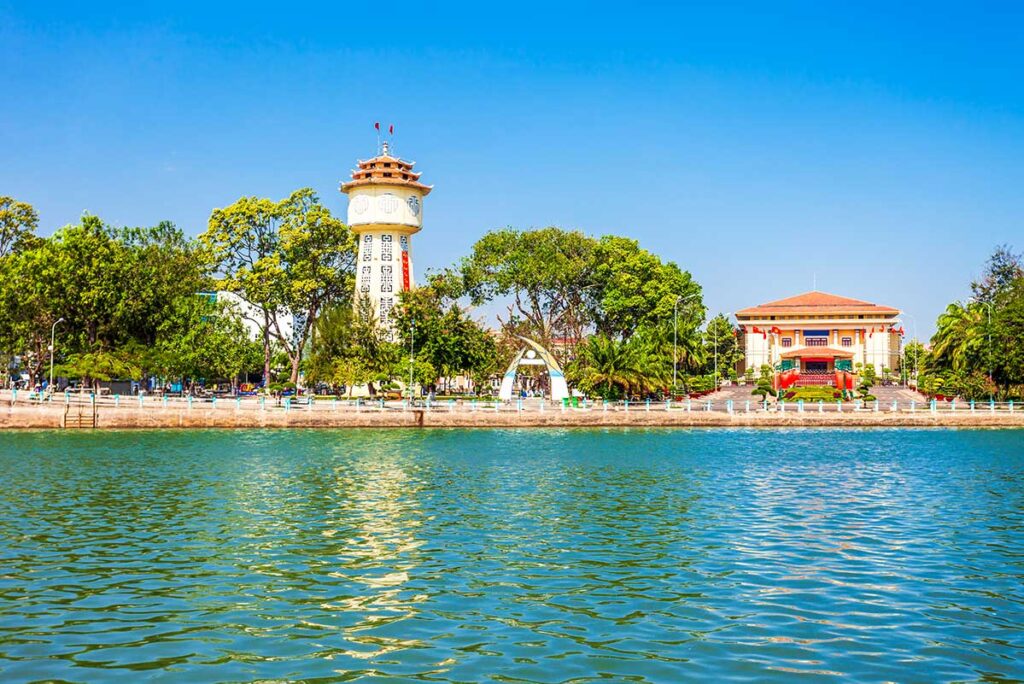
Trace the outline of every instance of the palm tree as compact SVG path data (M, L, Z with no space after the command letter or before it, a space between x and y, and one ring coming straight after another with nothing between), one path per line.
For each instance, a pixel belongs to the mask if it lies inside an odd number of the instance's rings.
M583 389L599 393L606 397L613 395L619 390L627 395L631 388L640 383L643 375L640 365L640 360L636 347L603 335L593 335L581 346L578 360L581 368L580 384Z
M937 367L961 371L968 370L972 361L978 358L984 349L985 333L982 305L971 303L965 306L957 302L949 305L937 320L937 329L931 340L933 362Z
M627 344L632 348L635 355L637 368L639 372L635 388L640 393L645 394L654 390L667 388L671 384L672 376L672 349L671 337L665 335L665 330L661 329L641 328L629 340Z

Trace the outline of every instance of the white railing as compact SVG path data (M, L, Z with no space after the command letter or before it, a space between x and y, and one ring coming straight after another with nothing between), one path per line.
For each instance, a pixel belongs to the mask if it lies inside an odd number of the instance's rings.
M532 398L501 402L484 399L444 399L390 400L369 398L349 399L329 397L190 397L98 395L75 392L50 395L24 390L0 390L0 405L29 407L95 405L98 410L125 409L156 411L166 410L215 411L353 412L418 411L460 413L495 412L508 413L579 412L672 412L703 413L716 412L732 414L753 413L815 413L844 412L960 414L965 413L1024 413L1022 402L970 401L905 400L845 401L763 400L755 396L745 399L705 399L618 401L614 402L582 398L561 402Z

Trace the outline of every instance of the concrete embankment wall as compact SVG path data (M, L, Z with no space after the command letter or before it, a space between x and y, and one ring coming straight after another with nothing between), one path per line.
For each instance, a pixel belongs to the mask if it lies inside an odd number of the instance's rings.
M219 428L253 428L416 427L583 427L587 426L742 427L1024 427L1024 411L930 412L926 410L914 412L853 411L825 413L809 412L745 412L665 410L645 412L642 408L626 411L578 410L518 411L512 410L447 411L443 408L404 410L397 408L372 408L336 410L282 409L250 410L205 405L200 407L99 407L96 414L96 427L100 429ZM61 404L22 404L0 406L0 429L50 429L62 427L65 407Z

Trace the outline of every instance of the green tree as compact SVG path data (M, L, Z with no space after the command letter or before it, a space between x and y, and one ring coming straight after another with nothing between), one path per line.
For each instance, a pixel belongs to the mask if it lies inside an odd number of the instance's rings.
M183 298L192 299L196 293L209 286L205 253L179 229L170 222L162 222L152 227L123 228L112 231L111 237L117 243L123 262L116 272L128 275L132 284L131 289L125 288L116 310L116 322L120 335L146 345L154 345L158 329L170 312Z
M936 331L931 340L932 351L931 356L931 366L935 369L946 369L958 371L965 371L975 364L984 352L985 336L984 322L985 312L981 305L974 303L963 305L959 303L952 303L938 318Z
M1011 388L1016 386L1019 390L1012 395L1024 399L1024 367L1024 276L1017 278L1005 288L997 297L991 332L992 338L992 347L991 352L993 379L1000 389L1003 397L1011 397Z
M0 196L0 258L5 257L32 237L38 225L38 216L34 208L30 204L18 201L8 196Z
M971 283L971 288L975 300L984 303L994 303L1000 294L1010 287L1014 281L1024 276L1024 268L1021 255L1014 253L1009 245L1001 245L996 247L986 264L985 272L981 278Z
M504 327L513 328L520 321L525 322L527 334L547 346L555 336L580 339L590 320L585 289L590 281L595 241L579 232L550 227L541 230L521 231L510 228L489 232L475 244L471 255L462 261L458 271L462 286L461 293L468 294L474 304L482 304L498 297L511 298L507 315L498 317Z
M915 339L909 342L904 346L903 353L903 360L904 372L910 374L918 372L927 365L927 351L922 343Z
M157 328L155 341L144 357L143 365L165 377L176 377L186 381L228 379L234 386L240 374L259 370L262 363L262 345L251 339L238 313L229 304L213 301L210 297L202 295L187 295L176 300Z
M402 293L395 311L395 325L402 351L413 348L416 358L426 360L446 381L459 374L478 379L487 371L493 371L498 353L496 342L491 334L439 288L430 285ZM428 384L433 385L433 378Z
M700 301L701 289L692 279L689 273L682 270L674 263L663 263L659 257L641 248L636 240L617 236L603 236L596 244L593 251L593 266L584 272L590 282L582 281L579 288L586 294L589 319L593 320L597 332L610 337L629 338L637 329L661 325L672 320L677 300L682 301L677 311L682 319L699 322L703 317L704 309Z
M101 350L69 355L65 363L60 366L59 373L62 377L84 380L83 389L86 383L91 382L94 389L98 390L100 381L109 381L115 379L139 379L141 375L141 370L134 358L128 354Z
M629 395L632 388L640 384L643 375L642 362L636 346L604 335L595 335L590 337L578 349L578 356L570 366L570 374L579 388L586 393L600 396L606 399L616 399Z
M717 368L720 377L727 375L729 369L735 369L736 365L743 357L744 353L739 344L737 330L724 314L719 314L708 322L704 337L704 366L706 372L713 373L717 353Z
M264 375L270 376L271 338L275 340L289 357L291 383L297 382L304 350L321 312L334 301L345 298L351 289L355 252L353 236L345 224L331 215L312 190L304 187L278 203L264 198L244 197L226 208L213 210L207 231L200 237L217 268L224 276L222 287L236 293L256 308L264 346ZM294 327L290 334L283 321L286 316L293 316Z
M86 215L80 224L60 228L52 237L22 241L22 247L0 259L0 303L6 315L0 323L0 344L4 350L33 359L32 375L37 375L41 364L48 359L47 349L52 324L62 317L65 321L59 330L59 354L112 353L131 344L153 345L157 328L171 303L181 295L192 294L204 283L204 266L193 244L168 222L151 228L111 228L95 217Z
M314 330L310 356L308 362L308 376L311 381L347 385L350 395L352 386L366 384L371 395L376 395L376 384L390 380L394 376L396 365L403 355L402 347L389 339L389 332L378 325L369 297L364 296L357 300L355 311L349 304L337 303L329 306L318 319Z
M280 246L283 269L281 289L284 308L295 316L293 335L284 335L275 316L271 320L277 340L288 355L291 363L291 381L297 383L302 356L318 317L325 308L337 301L350 306L357 249L354 237L347 225L332 215L310 188L304 188L297 191L281 203Z
M280 261L280 246L279 225L282 218L279 204L264 198L244 197L227 207L212 210L207 231L199 237L215 267L223 276L220 286L239 295L256 309L254 324L259 326L263 345L264 361L263 373L265 382L269 383L271 371L271 347L272 321L283 314L284 296L281 290L283 271Z

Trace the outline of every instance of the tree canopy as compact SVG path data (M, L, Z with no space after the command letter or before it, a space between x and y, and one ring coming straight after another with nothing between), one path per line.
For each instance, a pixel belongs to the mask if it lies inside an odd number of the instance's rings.
M212 211L207 231L199 238L210 254L215 267L223 276L221 287L239 295L257 309L259 314L254 322L260 327L264 345L264 374L269 376L272 339L285 351L291 364L291 382L297 382L303 353L318 317L328 304L350 296L356 249L351 230L325 208L310 188L294 191L287 199L276 202L266 198L244 197L227 207ZM291 330L283 323L286 317L294 322Z
M955 302L950 304L938 318L929 353L923 355L925 375L920 379L921 388L931 392L975 398L998 395L1005 398L1024 398L1024 279L1019 257L1006 246L999 246L988 260L984 277L970 285L976 299L965 303Z

